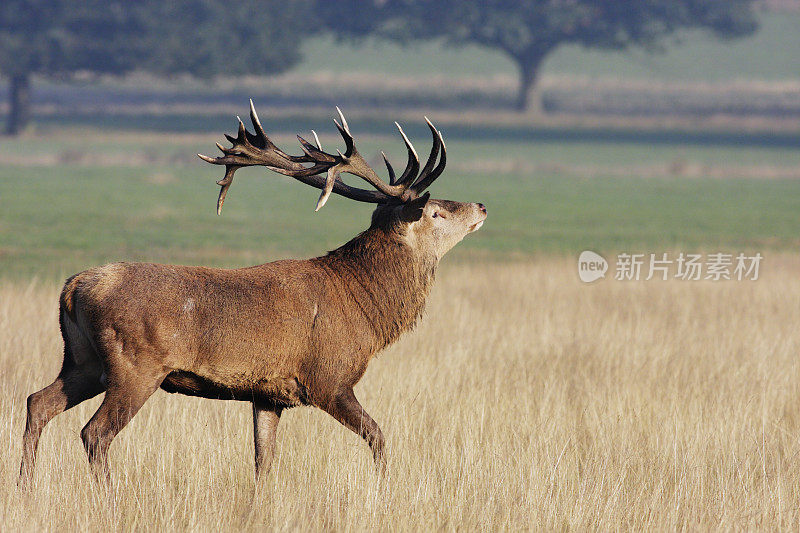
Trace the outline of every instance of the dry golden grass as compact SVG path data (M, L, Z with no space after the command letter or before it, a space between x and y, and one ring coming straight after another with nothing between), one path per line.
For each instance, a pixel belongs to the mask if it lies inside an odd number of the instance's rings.
M390 474L382 484L375 476L367 446L321 411L305 408L288 411L280 424L275 465L261 492L254 498L250 412L246 404L193 399L157 392L110 449L115 483L109 495L93 487L78 432L100 401L93 400L55 419L44 432L37 469L37 486L29 498L15 490L26 395L50 383L62 359L56 320L56 285L4 283L0 291L0 530L292 530L703 529L800 528L800 333L800 255L767 255L757 282L602 282L585 286L577 280L573 258L533 260L511 264L444 265L422 326L375 360L355 392L385 430Z

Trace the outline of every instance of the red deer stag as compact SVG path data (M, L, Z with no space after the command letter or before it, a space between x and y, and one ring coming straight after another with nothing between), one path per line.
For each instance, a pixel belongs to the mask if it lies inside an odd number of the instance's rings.
M316 146L298 136L304 155L291 156L278 149L265 134L251 101L252 134L239 119L238 136L226 136L232 144L218 159L198 154L205 161L226 167L216 208L219 214L237 168L260 165L322 190L317 206L318 210L333 192L353 200L377 204L368 229L329 254L308 260L284 260L236 270L139 263L114 263L84 271L67 279L60 297L60 325L65 348L62 370L52 384L29 396L19 484L28 485L32 478L38 441L45 425L56 415L105 391L104 401L80 433L93 471L100 480L110 479L106 454L113 439L157 389L194 396L252 402L255 434L255 462L257 479L270 469L276 430L283 408L309 404L320 408L367 441L379 469L384 467L384 438L380 429L357 400L352 389L364 373L372 356L412 328L421 314L440 258L466 235L480 228L487 215L483 204L430 199L423 191L442 173L447 159L441 133L428 121L434 139L430 155L422 169L414 148L398 125L409 155L405 171L398 177L384 156L390 181L382 181L357 150L345 118L334 121L345 142L346 152L324 153L315 134ZM343 183L339 173L349 173L368 182L375 190L362 189Z

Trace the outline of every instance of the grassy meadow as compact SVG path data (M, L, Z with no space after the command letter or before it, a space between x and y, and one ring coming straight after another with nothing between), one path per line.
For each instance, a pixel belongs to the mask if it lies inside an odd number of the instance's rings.
M111 446L114 488L107 494L93 487L78 432L100 401L96 398L55 419L43 434L34 492L28 499L15 490L26 394L50 382L59 368L61 346L54 309L59 286L50 282L5 283L0 290L0 439L0 521L6 530L324 530L619 530L796 529L800 524L800 440L800 391L798 385L800 258L795 254L771 254L756 282L601 282L587 287L574 276L574 258L549 258L488 264L445 262L421 326L374 360L355 393L387 434L389 475L382 481L375 476L370 453L362 441L320 411L304 408L286 411L279 426L276 462L263 488L254 490L251 411L246 404L193 399L157 392Z
M0 194L5 208L0 212L0 271L2 277L59 279L96 264L120 259L232 266L245 266L285 256L306 257L338 246L367 225L371 208L335 197L318 213L312 212L318 192L293 180L257 169L240 170L220 218L214 208L222 170L196 159L195 152L213 153L221 134L158 134L76 129L65 133L54 132L3 142L0 171ZM576 254L582 250L658 252L665 249L746 251L791 249L798 244L797 214L800 203L800 150L789 147L661 144L593 141L497 141L450 138L448 171L433 188L434 197L483 202L489 208L489 222L452 252L455 259L500 260L544 254ZM397 166L404 166L400 136L365 136L359 148L379 165L379 149L385 149ZM292 149L296 142L283 131L274 139ZM428 137L411 133L421 152L427 151ZM336 146L334 136L322 136L325 146ZM231 119L219 131L230 131Z
M297 70L279 79L220 80L211 87L187 80L94 80L67 85L38 83L35 127L19 138L0 140L0 388L0 531L260 530L325 531L400 530L800 530L800 305L800 124L796 116L517 116L502 107L514 95L514 67L500 55L433 44L400 47L315 40ZM220 218L214 212L222 168L203 164L194 153L212 154L253 95L272 140L296 154L294 134L314 127L328 151L342 144L329 120L340 95L361 152L379 169L381 149L402 169L406 152L391 122L399 119L422 155L430 143L423 113L440 127L448 144L448 170L432 188L433 197L485 203L489 217L480 231L465 238L443 261L426 313L418 328L374 359L356 392L387 438L388 476L378 479L366 444L323 412L301 407L283 413L273 469L263 486L254 488L252 429L249 405L156 393L111 446L112 490L106 493L92 484L79 432L101 401L97 397L58 417L44 430L32 496L15 490L27 395L51 383L63 358L57 319L57 296L65 276L97 264L121 260L241 267L286 257L310 257L334 248L367 226L371 208L334 196L315 214L316 190L259 168L239 170ZM798 14L766 14L761 33L742 41L719 43L694 34L663 56L603 53L562 48L544 66L544 90L581 84L590 95L595 81L610 93L681 84L677 93L657 93L667 106L684 88L713 101L720 87L742 83L744 98L756 93L792 107L796 101ZM613 260L615 253L760 253L764 256L758 281L613 281L613 264L605 280L583 285L576 274L577 255L588 248Z

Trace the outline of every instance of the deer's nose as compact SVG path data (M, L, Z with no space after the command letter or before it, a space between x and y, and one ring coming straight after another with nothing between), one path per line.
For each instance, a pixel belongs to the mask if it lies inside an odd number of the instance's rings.
M487 212L487 210L483 203L478 203L477 205L482 213L486 214Z

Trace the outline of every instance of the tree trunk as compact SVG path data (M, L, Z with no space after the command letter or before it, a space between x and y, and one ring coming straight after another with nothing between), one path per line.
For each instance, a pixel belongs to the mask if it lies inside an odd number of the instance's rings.
M12 75L10 82L10 105L6 130L9 135L17 135L27 127L30 119L30 102L31 90L30 75L26 73Z
M520 82L517 96L515 104L515 109L521 112L529 112L533 114L539 115L544 113L541 95L537 83L538 79L539 69L547 52L537 52L521 57L515 58L518 64L520 77L519 78Z

